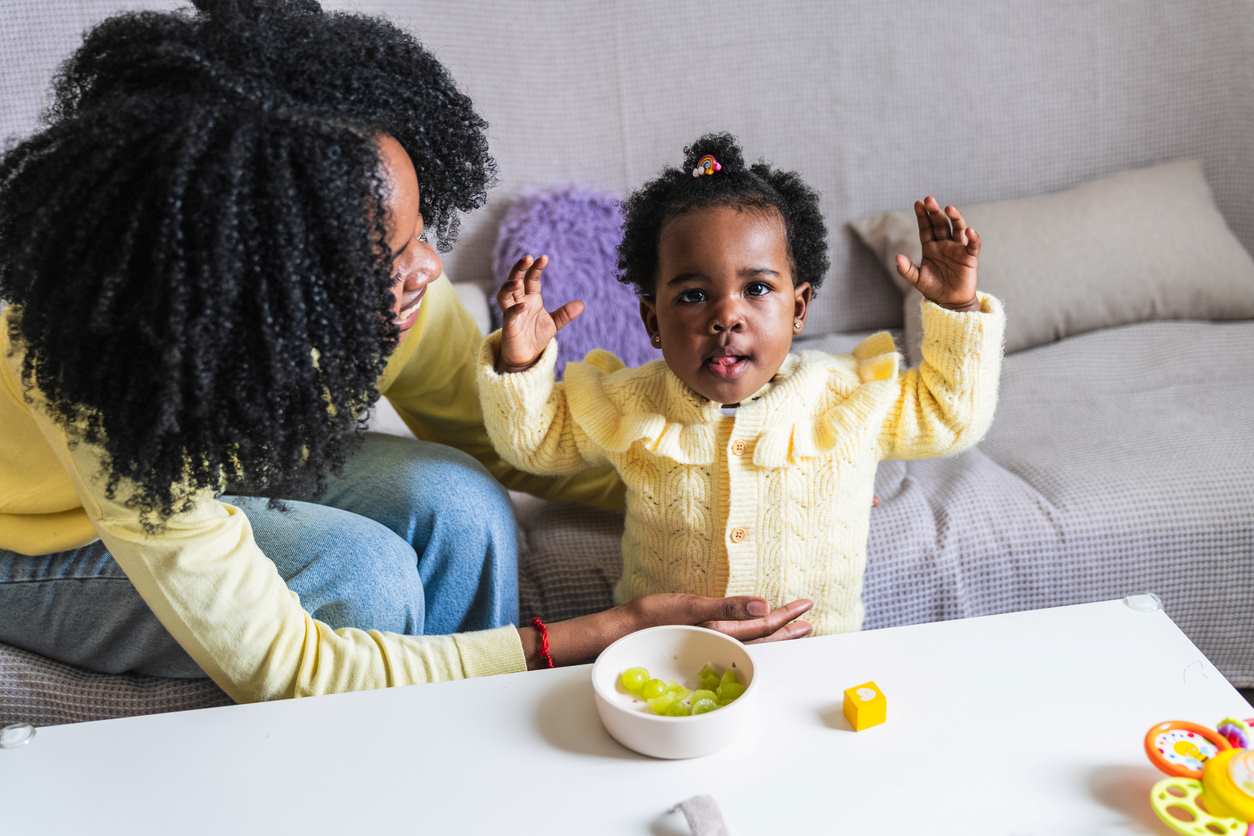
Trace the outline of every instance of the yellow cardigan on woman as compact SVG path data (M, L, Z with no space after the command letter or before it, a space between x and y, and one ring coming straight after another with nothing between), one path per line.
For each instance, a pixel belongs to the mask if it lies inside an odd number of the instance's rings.
M581 363L568 364L563 383L555 382L556 341L550 344L536 366L522 373L498 374L495 370L499 331L483 342L478 379L487 429L501 456L522 470L540 474L569 474L609 461L627 486L627 517L623 540L624 573L615 591L620 601L655 592L687 592L708 595L763 595L774 607L803 596L816 602L808 618L818 634L859 630L863 616L861 596L875 470L880 459L952 455L976 443L989 427L996 405L1005 317L996 299L981 293L981 310L962 314L924 302L923 364L902 374L892 338L884 331L867 338L850 355L834 356L809 351L789 356L772 381L730 416L686 387L661 360L630 370L608 352L594 351Z
M166 629L219 686L238 701L346 691L523 670L526 662L515 627L442 637L417 637L354 629L333 630L307 613L254 541L247 516L207 491L198 496L191 509L173 516L159 535L147 535L120 488L117 499L106 498L99 449L83 444L69 445L64 430L47 415L38 392L24 392L20 380L22 352L9 350L10 309L0 312L0 549L38 556L78 548L100 539ZM611 508L621 505L621 487L611 473L590 474L591 478L556 483L519 474L496 456L483 428L475 382L476 351L482 337L445 276L430 285L417 320L390 359L377 386L418 438L450 444L475 456L509 486L554 498L575 499Z

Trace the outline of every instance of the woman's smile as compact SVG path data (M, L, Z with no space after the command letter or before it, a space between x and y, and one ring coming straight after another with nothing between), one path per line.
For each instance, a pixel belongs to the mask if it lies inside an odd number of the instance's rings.
M421 274L415 277L404 279L399 282L401 289L398 304L398 309L393 322L403 331L413 326L428 286L436 278L428 274Z

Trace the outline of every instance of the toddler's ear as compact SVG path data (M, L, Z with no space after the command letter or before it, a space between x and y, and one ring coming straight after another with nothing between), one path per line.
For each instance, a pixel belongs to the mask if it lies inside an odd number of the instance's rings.
M809 305L813 298L813 286L808 282L804 282L794 288L795 299L794 302L794 319L804 323L808 312Z
M642 297L639 304L640 315L648 336L652 339L660 334L655 303L653 300Z

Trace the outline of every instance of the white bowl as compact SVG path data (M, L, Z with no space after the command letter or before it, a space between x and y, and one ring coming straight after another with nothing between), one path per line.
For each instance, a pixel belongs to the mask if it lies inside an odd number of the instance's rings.
M628 635L613 643L600 654L592 668L592 680L597 710L603 724L612 737L628 748L651 757L674 759L699 757L715 752L747 732L754 718L757 692L753 661L740 642L715 631L698 627L673 625L649 628ZM650 676L696 688L698 671L706 664L735 670L747 687L742 695L730 704L700 715L687 717L658 716L651 713L643 700L623 690L618 684L618 677L625 669L638 666L647 667Z

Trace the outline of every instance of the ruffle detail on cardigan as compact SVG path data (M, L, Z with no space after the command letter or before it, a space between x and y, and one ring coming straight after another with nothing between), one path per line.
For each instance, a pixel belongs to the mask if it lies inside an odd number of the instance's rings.
M815 458L846 450L851 453L866 444L868 429L879 426L894 400L901 362L891 335L886 332L877 332L859 343L851 355L833 356L804 352L800 370L778 388L800 388L787 401L795 406L802 404L812 407L799 413L792 422L778 422L761 434L754 451L754 465L764 468L781 468L805 458ZM816 414L820 403L830 404Z
M889 333L880 331L860 343L851 355L829 355L814 351L788 357L775 380L760 393L766 420L754 447L753 464L766 468L784 467L800 459L827 455L844 444L856 447L865 444L868 422L891 405L900 368L900 357ZM695 396L660 360L630 370L608 351L591 351L582 362L567 365L564 381L573 418L593 443L612 453L622 453L638 442L651 453L687 465L710 465L716 460L718 406ZM629 413L623 409L626 403L644 405ZM825 411L817 412L822 403L833 403Z
M683 386L660 360L637 368L625 369L617 358L605 351L594 350L583 361L566 365L564 380L572 416L592 442L612 453L623 453L638 441L651 453L688 465L709 465L715 461L717 405L701 406L694 395L674 391ZM646 404L645 410L626 413L621 405L627 402ZM684 413L691 422L666 416L665 412Z

